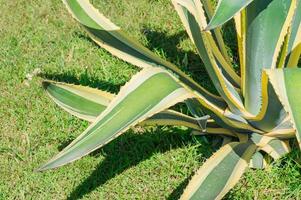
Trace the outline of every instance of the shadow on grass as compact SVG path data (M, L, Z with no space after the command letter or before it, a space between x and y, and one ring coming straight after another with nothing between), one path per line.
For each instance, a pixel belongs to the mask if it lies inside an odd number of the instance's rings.
M167 197L167 200L176 200L180 199L181 196L184 191L184 190L186 187L194 174L192 174L183 181L182 182L182 183L178 185L176 189L174 189L172 193Z
M104 81L96 77L91 76L85 71L78 78L75 73L70 72L58 73L52 73L54 72L48 73L43 73L39 75L41 77L45 79L61 82L65 82L67 83L91 87L96 88L107 91L113 93L118 93L122 85L122 84L117 85L109 82L108 81Z
M95 189L101 186L111 179L120 174L127 169L134 166L143 161L150 158L154 154L167 152L172 149L183 148L191 144L195 144L191 137L187 132L174 128L170 128L164 131L157 129L141 134L134 133L130 131L108 144L100 150L94 152L89 156L99 156L101 153L105 158L96 168L87 179L77 186L74 190L68 197L68 199L80 199ZM189 74L198 82L210 91L214 91L212 84L198 55L193 51L185 51L176 47L180 42L187 37L186 33L183 31L173 35L169 35L164 32L151 31L146 29L143 31L148 41L147 46L150 50L164 52L163 54L168 60L177 65L184 71ZM86 71L81 74L79 78L74 73L45 73L41 75L44 78L52 80L88 86L105 90L110 92L117 93L121 86L110 83L91 76ZM178 199L191 178L187 177L169 196L168 199ZM202 142L198 152L208 158L212 152L212 147L207 143ZM92 40L84 35L77 35L83 39L94 43ZM65 141L59 148L63 148L71 141Z
M189 131L185 131L174 128L163 129L159 128L154 128L154 129L141 133L134 133L130 131L108 144L100 150L96 151L93 156L103 155L105 158L90 175L90 176L79 185L75 189L68 197L69 200L80 199L92 191L106 183L109 180L120 174L124 171L134 166L143 161L148 159L155 154L162 153L169 151L172 149L182 148L186 146L195 144L197 142L192 140L191 136L189 135ZM187 178L173 191L169 198L170 199L176 199L180 197L180 195L188 182L189 178ZM202 147L198 149L200 154L209 155L212 153L208 144L204 144L204 142L200 142Z
M207 73L203 63L199 55L195 51L189 50L189 51L179 48L179 44L184 40L188 38L186 31L181 31L173 35L169 35L165 32L161 32L149 29L146 26L142 31L146 38L148 42L146 47L153 51L153 52L158 51L169 61L174 64L187 74L188 74L196 81L211 92L216 92L216 91Z

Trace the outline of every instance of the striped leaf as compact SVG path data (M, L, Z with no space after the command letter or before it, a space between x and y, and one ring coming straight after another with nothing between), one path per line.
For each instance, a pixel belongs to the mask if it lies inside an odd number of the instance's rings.
M236 29L237 42L239 59L240 68L241 76L241 91L244 98L245 96L245 88L246 68L246 13L245 9L239 13L234 16L235 27Z
M76 85L64 83L51 81L43 81L43 85L49 96L53 99L56 104L65 110L69 113L79 118L90 122L94 122L98 116L102 113L113 99L115 95L104 91L92 88L85 86ZM163 125L184 126L200 131L206 131L206 126L209 116L194 118L172 110L167 110L156 114L151 117L140 123L140 125Z
M44 170L58 167L78 159L101 147L129 129L130 127L135 125L149 117L179 102L192 97L192 94L181 86L167 71L156 68L147 68L133 77L121 90L114 100L109 105L84 132L56 156L40 168L39 170Z
M152 116L146 120L140 123L140 125L168 125L179 126L183 126L194 129L195 130L202 131L202 132L206 131L207 126L207 122L210 116L206 116L201 118L194 118L172 110L167 110L156 114Z
M102 112L103 112L115 96L115 95L107 92L92 88L83 86L70 84L51 81L43 81L43 85L48 94L54 102L69 113L81 119L91 122L95 121L96 117Z
M216 88L219 93L225 100L233 113L242 113L248 115L244 108L242 100L239 91L236 87L239 87L240 83L240 79L235 73L229 64L225 61L223 57L219 51L217 46L210 32L206 32L202 31L202 27L205 27L207 23L205 15L201 5L197 7L192 0L188 1L180 0L173 0L174 5L190 37L196 46L200 56L205 65L207 71Z
M223 109L220 107L224 107L225 103L223 99L210 93L196 83L190 78L181 72L178 68L163 60L127 36L115 25L107 19L101 14L86 0L76 1L66 0L65 3L68 9L79 22L87 29L91 36L94 41L95 41L104 48L105 48L113 54L133 64L137 65L141 67L154 66L161 66L166 68L175 73L179 80L189 87L191 89L195 91L198 98L201 104L206 107L213 108L213 112L219 112L218 116L223 114ZM235 77L230 75L229 77Z
M55 103L68 112L73 115L82 119L90 122L94 122L96 118L105 108L111 102L115 95L107 92L92 88L84 86L70 84L51 81L44 81L43 85L47 92L49 96L53 99ZM195 116L195 118L187 116L177 112L171 110L165 111L161 113L156 114L150 118L140 123L140 125L162 125L185 126L202 132L205 131L212 134L221 134L225 133L232 136L233 134L226 129L219 127L211 127L211 126L206 129L207 118L203 118L199 116L204 116L204 114L200 109L202 105L198 101L196 98L185 100L189 108L194 109L194 112L199 112ZM231 121L225 117L223 117L226 122ZM237 127L244 127L244 125L238 124ZM231 125L227 127L231 129ZM249 129L248 125L245 129Z
M277 139L272 139L268 144L261 148L259 149L265 152L269 155L275 160L276 160L282 157L291 152L291 149L288 141L284 141Z
M299 90L301 87L301 69L295 68L287 68L283 69L268 70L267 72L269 79L276 91L279 97L290 117L290 119L296 132L295 132L298 142L301 148L301 109L300 105L301 101L301 94Z
M228 52L227 48L224 42L221 28L218 27L214 29L212 33L213 33L214 38L217 43L220 50L222 54L228 63L231 64L231 59ZM208 18L208 20L212 19L212 17L214 13L214 8L213 3L212 1L204 0L201 1L202 3L201 5L200 2L200 0L194 0L197 10L198 8L199 10L203 3L204 10L206 11L206 15Z
M264 157L260 151L256 151L258 152L255 152L250 161L249 167L255 169L263 169L265 168L267 164L265 159L264 158Z
M132 64L142 68L149 67L161 67L167 69L172 72L184 83L189 86L192 90L196 90L203 96L214 101L218 101L222 102L223 100L212 94L206 90L194 81L177 67L169 62L161 58L152 52L136 41L125 34L119 27L114 24L97 10L93 6L88 0L63 0L66 6L69 11L78 22L86 29L93 41L94 41L100 46L108 51L113 55L119 58Z
M207 27L206 30L209 30L217 27L223 24L232 18L237 13L253 1L254 0L219 0L218 3L215 13Z
M283 121L287 116L287 115L273 87L268 80L268 75L264 72L262 73L261 84L261 100L262 102L261 107L259 112L255 117L247 118L250 124L257 128L266 132L270 132L283 122Z
M214 68L213 63L210 63L210 59L213 59L213 51L217 61L221 63L219 67L225 77L232 84L236 87L240 87L240 78L235 72L230 65L225 59L214 40L214 37L208 32L202 32L203 28L207 24L205 16L205 12L203 9L203 5L199 0L195 1L191 0L187 1L181 0L172 0L173 4L181 19L186 29L186 30L192 41L196 46L199 54L202 59L209 74L213 73L214 70L209 68ZM218 73L217 71L214 73Z
M248 166L250 160L257 148L255 144L251 140L246 143L241 143L235 142L225 145L206 161L200 169L196 173L192 178L184 192L181 199L197 199L195 200L204 199L221 199L238 181Z
M218 105L206 100L203 98L193 98L192 101L189 100L185 102L191 105L188 107L195 107L194 111L190 110L193 112L197 111L198 113L199 108L211 117L218 125L227 129L231 129L235 131L241 132L245 132L249 133L251 131L259 133L263 133L262 131L256 128L251 125L245 120L240 116L232 113L230 111L226 111L227 109L226 107L222 105Z
M245 106L248 111L255 115L259 112L262 103L261 98L261 75L263 69L272 68L276 68L277 58L289 26L291 22L296 6L296 0L268 0L264 1L256 0L251 3L246 9L246 28L247 26L246 35L246 59L245 88ZM272 97L271 99L276 99Z
M296 67L298 63L301 53L301 11L300 13L301 7L301 0L296 0L298 1L298 5L296 9L293 21L291 27L291 33L289 37L288 48L288 60L287 67Z
M274 137L280 139L286 139L295 138L295 130L288 114L287 117L277 126L271 131L265 134L265 136Z

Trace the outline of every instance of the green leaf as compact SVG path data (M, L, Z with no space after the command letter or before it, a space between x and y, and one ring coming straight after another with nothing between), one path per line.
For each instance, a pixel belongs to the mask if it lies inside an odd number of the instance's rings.
M260 151L256 151L258 152L255 152L250 161L250 163L249 167L255 169L264 169L266 166L266 162L261 152Z
M192 178L184 192L181 199L197 199L195 200L204 199L221 199L238 181L248 166L250 160L257 148L255 144L251 140L246 143L241 143L235 142L225 145L206 161L200 169L196 173Z
M288 60L287 67L296 67L298 63L301 53L301 11L300 13L301 7L301 0L296 0L298 1L298 5L295 11L295 14L292 22L291 29L291 33L289 37L288 48Z
M202 32L202 27L206 26L206 18L203 11L201 5L197 8L193 1L173 0L173 3L187 31L189 36L196 46L199 54L214 85L218 92L227 103L233 113L244 113L244 108L242 100L239 92L236 87L239 87L240 79L237 75L225 60L221 54L210 32Z
M106 108L115 96L115 95L107 92L92 88L83 86L70 84L51 81L43 81L43 86L51 98L58 105L69 113L81 119L93 122L100 113L106 109Z
M261 98L261 76L263 69L276 68L277 58L289 26L291 22L296 6L296 0L264 0L266 1L254 0L246 9L247 22L246 39L246 60L245 89L245 106L248 111L255 115L259 112L262 103ZM271 99L275 99L273 96Z
M295 68L287 68L283 69L268 70L267 72L269 79L283 104L285 109L288 113L291 121L293 125L298 142L301 148L301 106L300 108L301 100L301 95L300 91L301 85L301 69Z
M265 136L274 137L274 138L283 139L287 139L294 138L295 136L295 129L294 129L289 115L287 115L287 117L277 126L271 131L267 133L265 133Z
M201 118L194 118L172 110L167 110L156 114L152 116L146 120L140 123L140 125L167 125L180 126L184 126L196 130L200 131L205 132L207 127L207 122L209 118L209 116L205 116Z
M101 147L129 129L130 127L135 125L149 117L179 102L192 97L192 94L181 86L167 71L156 68L146 68L133 77L121 90L114 100L110 104L102 114L76 139L56 156L38 170L44 170L58 167L78 159Z
M94 41L100 46L108 51L113 55L119 58L132 64L142 68L149 67L161 67L168 70L173 73L184 83L189 86L192 90L196 90L198 92L203 96L213 101L223 102L223 100L212 94L198 84L174 65L161 58L145 47L136 41L125 34L119 27L114 24L97 10L93 6L89 1L67 0L63 0L66 6L69 11L78 22L86 29L93 41Z
M254 0L219 0L215 13L208 25L206 29L207 30L209 30L217 27L223 24L229 20L234 17L234 15L240 11L252 2Z
M98 116L102 113L113 99L115 95L104 91L92 88L85 86L76 85L64 83L51 81L43 81L43 85L49 96L53 99L56 104L65 110L69 113L79 118L90 122L94 122ZM208 117L199 118L194 118L172 110L167 110L156 114L152 116L139 124L142 125L163 125L184 126L200 131L205 131Z
M248 132L252 131L260 133L263 131L257 129L252 126L245 120L240 116L232 113L228 111L226 107L220 107L212 103L201 98L193 98L185 101L186 105L187 104L190 111L195 117L203 116L202 113L204 110L204 113L208 114L218 125L227 129L231 129L235 131L242 132Z
M231 63L231 59L228 52L227 48L224 42L221 28L218 27L213 30L213 34L214 38L217 43L220 50L224 57L230 65ZM198 9L200 9L202 6L203 3L204 10L206 11L206 16L207 16L209 20L211 20L214 13L214 6L212 1L208 1L208 0L203 1L202 0L202 4L200 3L201 1L197 0L198 1L194 1L197 8Z
M277 139L273 139L266 145L259 149L265 152L269 155L275 160L276 160L282 157L291 152L291 149L288 141L284 141Z
M271 132L276 127L283 122L283 121L287 116L287 115L275 91L273 87L268 80L268 76L264 71L262 74L261 83L262 87L261 94L261 100L262 102L260 110L256 117L252 118L248 118L249 123L253 126L259 128L257 129L263 130L266 132Z

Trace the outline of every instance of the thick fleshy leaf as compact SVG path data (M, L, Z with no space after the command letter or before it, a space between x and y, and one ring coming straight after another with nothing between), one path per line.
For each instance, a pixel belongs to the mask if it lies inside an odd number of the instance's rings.
M172 110L167 110L156 114L152 116L146 120L140 123L140 125L168 125L179 126L183 126L194 129L194 130L203 131L201 132L206 131L207 126L207 122L209 118L209 116L205 116L200 118L194 118Z
M56 104L65 110L69 113L79 118L90 122L94 122L99 115L104 111L109 104L116 96L113 94L100 90L92 88L85 86L76 85L64 83L51 81L43 81L43 85L49 96L53 99ZM156 114L151 117L140 123L140 125L163 125L184 126L200 131L206 131L207 120L209 119L209 116L206 116L194 118L172 110L167 110Z
M101 147L129 129L130 127L135 125L149 117L179 102L192 97L191 92L183 88L167 71L156 68L146 68L133 77L121 90L114 100L110 104L105 111L101 113L93 123L76 139L56 156L38 170L44 170L58 167L78 159L87 154Z
M286 139L295 138L295 128L294 130L293 125L290 119L290 117L288 114L287 117L277 126L271 131L265 134L266 136L273 137L280 139Z
M76 85L58 82L50 81L44 81L43 85L46 90L48 94L54 101L59 106L71 114L82 119L90 122L94 122L96 118L107 106L111 102L115 95L107 92L85 86ZM192 109L195 117L193 118L171 110L164 111L157 114L139 124L142 125L162 125L185 126L203 132L203 131L208 132L212 134L222 134L224 133L232 135L228 130L219 127L215 127L209 126L207 130L206 127L207 117L203 117L205 114L200 110L199 110L202 106L196 98L188 99L185 101L190 109ZM237 127L245 127L242 125L238 124ZM231 129L233 127L229 126L227 127ZM249 130L250 126L245 128ZM228 121L225 116L225 121ZM207 104L210 102L203 102Z
M242 143L234 142L224 146L208 159L192 178L184 192L181 199L220 199L236 184L248 166L251 158L257 148L255 144L251 140L246 143Z
M225 101L221 98L215 95L213 95L200 86L180 71L173 65L163 60L154 54L132 39L127 36L115 25L107 19L101 14L86 0L78 1L73 1L68 0L64 1L67 6L69 10L73 15L88 31L91 35L92 39L98 43L101 46L109 51L113 54L133 64L137 65L141 67L152 66L160 66L168 69L176 75L180 81L196 92L195 94L202 100L201 102L203 106L216 107L220 108L226 106Z
M204 110L204 113L208 114L219 126L236 131L241 132L245 132L247 133L252 132L263 133L262 131L256 128L255 128L240 116L232 113L229 110L228 112L226 107L220 107L216 105L211 102L207 101L203 98L193 98L185 101L188 106L188 107L192 113L196 116L202 116L201 114Z
M223 24L232 18L233 18L234 15L244 8L254 0L219 0L215 13L213 17L207 27L206 30L209 30L217 27Z
M81 119L93 122L100 113L106 109L106 108L115 96L115 95L107 92L92 88L83 86L64 83L51 81L43 81L43 85L48 94L54 102L69 113Z
M275 160L276 160L282 157L291 152L291 149L288 141L284 141L277 139L272 139L268 144L261 148L259 149L265 152L269 155Z
M245 87L246 67L246 13L245 9L239 13L234 16L235 28L236 28L237 42L239 59L241 76L241 91L244 98L245 94Z
M268 132L275 130L275 126L276 127L283 122L287 116L287 115L273 87L268 80L268 76L264 71L262 74L261 83L262 87L261 94L261 98L262 104L259 112L255 117L249 118L248 119L249 123L261 130Z
M177 67L169 62L161 58L152 52L136 41L125 34L121 29L100 13L93 6L88 0L63 0L66 6L75 19L87 30L92 39L100 46L119 58L139 67L143 68L148 67L161 67L167 69L175 74L181 81L187 85L192 89L197 91L203 96L211 101L218 101L222 102L223 100L212 94L206 90L194 81Z
M246 9L246 28L247 26L246 35L246 56L245 91L245 106L248 111L255 115L259 112L262 103L261 98L261 76L263 69L276 68L277 58L289 26L291 22L296 6L296 0L265 0L267 1L254 0ZM276 99L272 97L271 99Z
M279 54L277 63L276 68L284 68L285 66L285 62L287 58L288 51L289 45L289 37L290 39L291 31L292 27L290 26L288 29L283 43Z
M213 53L221 64L219 67L225 79L226 79L232 84L236 87L240 87L240 78L235 72L230 65L225 59L214 40L214 37L208 32L202 32L203 27L207 24L205 14L203 9L203 5L200 1L196 0L196 1L191 0L187 1L179 0L172 0L173 4L181 19L186 29L186 30L192 41L196 46L200 56L201 57L210 76L212 69L209 72L207 68L214 68L213 63L210 63L210 57L213 57ZM209 45L214 46L214 50L210 48ZM209 41L206 40L210 40L210 45Z
M250 163L249 167L255 169L263 169L265 168L267 164L265 159L264 158L264 157L260 151L256 151L258 152L255 152L250 161Z
M48 94L54 101L57 105L61 107L68 112L73 115L87 121L94 122L98 115L102 114L101 113L115 97L115 95L104 91L84 86L70 84L58 82L50 81L44 81L43 85L46 90ZM138 125L150 126L148 125L161 125L184 126L191 128L197 131L201 134L217 134L225 135L233 137L238 137L235 133L229 130L216 125L210 121L207 126L208 117L199 117L205 114L199 110L195 118L191 117L175 111L171 110L167 110L156 114L142 122ZM194 97L193 99L188 99L184 102L190 102L194 104L189 104L193 109L200 108L201 106Z
M214 38L217 43L220 50L222 54L228 63L231 64L231 59L229 55L228 51L223 39L222 31L220 27L218 27L214 29L212 33L213 33ZM206 15L208 18L208 20L211 20L214 13L214 6L212 1L205 0L201 0L202 3L205 11L206 11ZM200 4L200 0L194 0L195 4L198 10L198 7L203 6Z
M296 9L293 21L291 27L291 33L289 37L288 48L288 60L287 67L296 67L300 58L301 52L301 11L300 13L301 7L301 0L296 0L298 1L298 5Z
M294 128L296 132L296 136L299 144L301 148L301 106L300 108L301 100L301 95L300 91L301 85L301 69L295 68L287 68L283 69L268 70L267 72L270 81L278 94L280 99L283 104L285 109L288 113L292 122Z
M207 71L216 88L219 93L225 100L233 113L242 113L248 115L244 109L243 103L239 92L235 86L239 86L240 82L240 78L233 80L229 79L229 77L238 77L233 70L229 65L224 59L219 51L217 46L210 32L206 32L202 31L202 27L206 26L206 18L201 5L197 7L192 0L188 1L180 0L173 0L173 3L190 37L196 46L200 56L204 63ZM237 85L233 85L236 83Z

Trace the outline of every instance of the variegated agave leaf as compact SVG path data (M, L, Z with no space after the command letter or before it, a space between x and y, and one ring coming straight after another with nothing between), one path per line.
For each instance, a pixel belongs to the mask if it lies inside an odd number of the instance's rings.
M99 148L135 125L149 117L175 104L193 96L191 92L182 87L168 72L160 69L146 68L133 77L130 82L124 86L116 97L110 104L81 135L55 157L39 169L40 170L55 168L75 160Z
M117 96L108 92L97 89L84 86L69 84L65 83L46 80L47 81L43 81L43 85L48 94L55 103L63 109L69 113L79 118L90 122L94 122L99 115L105 110L114 98ZM206 131L208 117L202 118L194 118L183 114L173 110L166 110L156 114L152 116L146 120L140 123L140 125L165 125L184 126L200 131ZM209 131L212 131L218 128L213 122L208 123Z
M262 169L267 167L266 156L278 159L291 151L288 140L296 137L301 147L301 111L299 107L301 100L301 70L296 68L301 54L301 0L219 0L215 9L211 0L171 0L188 34L201 58L218 95L209 92L173 64L164 60L125 34L121 29L106 18L87 0L63 0L70 13L82 25L97 44L119 58L143 69L124 86L117 95L83 86L47 81L42 84L55 103L71 114L81 119L91 122L90 126L76 139L60 153L38 170L43 170L55 168L71 162L103 146L135 125L164 125L185 126L191 128L196 136L209 134L222 135L223 145L195 174L182 195L182 199L221 199L238 181L248 167ZM233 18L237 35L240 75L234 70L222 34L221 26ZM184 101L193 117L169 109L172 105Z

